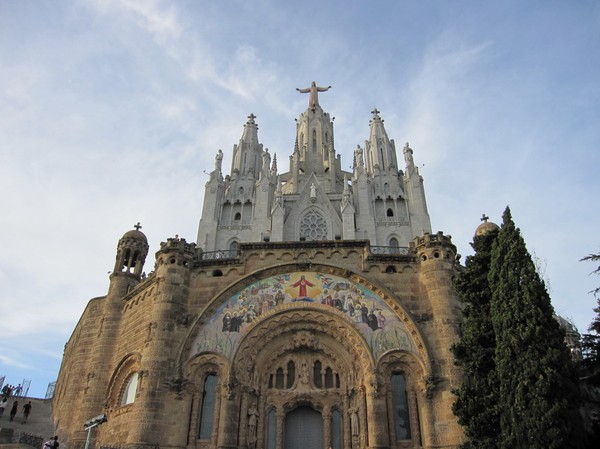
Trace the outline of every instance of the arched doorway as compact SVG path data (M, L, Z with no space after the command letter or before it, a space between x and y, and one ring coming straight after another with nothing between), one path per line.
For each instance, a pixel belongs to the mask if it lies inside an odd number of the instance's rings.
M321 413L308 406L301 406L288 413L285 422L284 445L284 449L323 449L323 421Z

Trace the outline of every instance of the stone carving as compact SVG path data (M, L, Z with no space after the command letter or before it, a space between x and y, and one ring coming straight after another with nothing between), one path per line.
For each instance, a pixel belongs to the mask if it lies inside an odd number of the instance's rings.
M253 404L248 410L248 433L247 440L249 449L254 449L256 446L256 429L259 415L256 408Z
M359 417L358 413L356 409L352 409L350 412L350 419L351 433L353 437L355 436L359 436L360 434L360 430Z
M217 172L221 172L222 169L222 165L223 153L221 149L219 149L215 157L215 169Z
M304 347L312 349L316 348L316 342L315 338L312 334L307 331L301 331L294 335L293 340L293 348L298 349Z

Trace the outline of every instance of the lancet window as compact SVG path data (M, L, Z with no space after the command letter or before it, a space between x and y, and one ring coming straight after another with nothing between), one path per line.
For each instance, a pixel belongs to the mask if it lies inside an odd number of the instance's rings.
M120 405L125 405L133 403L135 401L135 397L137 390L139 376L137 372L131 374L127 379L121 398Z
M205 379L203 387L201 404L200 407L200 414L198 435L198 439L205 440L210 439L212 435L215 414L215 410L217 395L217 383L218 379L215 374L208 374Z
M401 373L394 373L391 377L392 403L396 440L402 440L411 439L409 408L405 376Z

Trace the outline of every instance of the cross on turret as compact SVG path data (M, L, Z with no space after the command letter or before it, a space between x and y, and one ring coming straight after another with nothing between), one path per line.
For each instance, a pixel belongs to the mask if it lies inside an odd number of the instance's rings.
M489 216L486 216L485 213L483 213L481 218L480 221L487 222L487 221L489 218Z
M138 221L136 225L134 225L134 229L140 231L138 230L142 228L142 227L139 221Z
M252 113L248 116L249 122L254 122L254 119L258 117L256 116Z
M373 111L370 112L374 115L377 115L381 112L376 108L375 107Z

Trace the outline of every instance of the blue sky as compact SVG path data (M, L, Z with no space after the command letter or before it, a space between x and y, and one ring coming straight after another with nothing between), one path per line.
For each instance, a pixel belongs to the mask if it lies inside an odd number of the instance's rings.
M463 257L471 253L469 242L483 212L500 225L502 211L508 204L530 250L537 256L550 288L554 308L584 331L592 320L595 300L588 292L600 284L600 278L588 275L595 267L577 260L600 249L598 196L600 157L600 4L596 1L338 1L334 2L91 0L53 1L0 0L0 286L3 323L0 327L0 372L10 384L32 379L30 394L41 398L58 371L63 348L89 299L106 293L118 239L139 220L151 244L146 270L150 272L159 243L176 234L195 242L205 183L218 148L224 151L223 167L230 168L232 146L239 141L247 115L256 114L260 141L278 157L280 171L286 171L294 141L295 119L306 107L307 97L295 91L311 83L334 88L320 96L321 106L335 118L336 149L349 169L354 148L368 138L370 111L377 106L398 149L409 141L423 176L433 229L450 234Z

